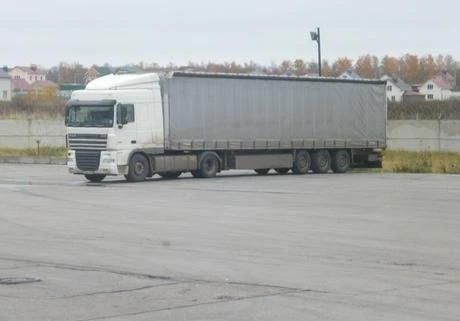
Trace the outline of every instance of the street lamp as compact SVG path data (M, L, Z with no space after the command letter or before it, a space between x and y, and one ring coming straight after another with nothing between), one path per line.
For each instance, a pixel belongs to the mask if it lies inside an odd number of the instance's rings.
M320 35L320 31L319 27L318 27L316 32L310 32L311 39L312 41L316 41L318 44L318 60L319 76L322 76L321 59L321 46Z

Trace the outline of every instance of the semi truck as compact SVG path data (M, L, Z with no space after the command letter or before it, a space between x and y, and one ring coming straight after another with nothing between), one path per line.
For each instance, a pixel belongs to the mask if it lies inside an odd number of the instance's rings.
M350 80L330 78L186 72L172 72L163 76L155 73L135 74L112 74L90 81L84 90L74 91L65 108L66 139L68 148L67 165L70 173L84 175L89 181L99 182L109 175L124 175L128 181L142 181L156 174L164 178L175 178L188 171L196 178L210 178L224 170L237 169L250 169L263 176L271 170L282 175L290 171L295 174L318 173L344 173L353 167L382 167L382 152L386 147L387 101L385 91L385 82L376 80Z

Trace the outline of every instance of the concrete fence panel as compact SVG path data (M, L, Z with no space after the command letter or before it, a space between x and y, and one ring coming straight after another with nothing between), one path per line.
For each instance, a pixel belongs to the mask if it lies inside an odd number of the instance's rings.
M433 151L447 151L460 153L460 120L392 120L387 122L388 149L397 150L424 151L428 150ZM36 148L38 140L41 146L60 147L65 146L65 128L63 119L55 119L53 120L0 120L0 147L17 148Z

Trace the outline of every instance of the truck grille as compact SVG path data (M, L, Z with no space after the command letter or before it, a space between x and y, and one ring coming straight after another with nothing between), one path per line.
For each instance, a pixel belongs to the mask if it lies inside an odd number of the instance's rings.
M95 171L99 168L100 156L100 151L89 151L77 150L76 153L76 160L77 166L80 170L85 171Z
M107 147L107 134L68 134L68 143L69 149L76 150L105 150Z

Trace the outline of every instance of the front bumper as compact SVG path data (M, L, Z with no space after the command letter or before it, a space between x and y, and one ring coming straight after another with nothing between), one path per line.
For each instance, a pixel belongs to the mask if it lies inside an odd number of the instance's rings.
M105 151L100 151L99 163L95 164L94 168L88 169L87 166L83 166L82 162L78 159L77 154L75 150L69 150L67 157L67 165L69 173L78 174L93 174L116 175L124 175L127 167L126 165L118 165L117 158L117 152Z

